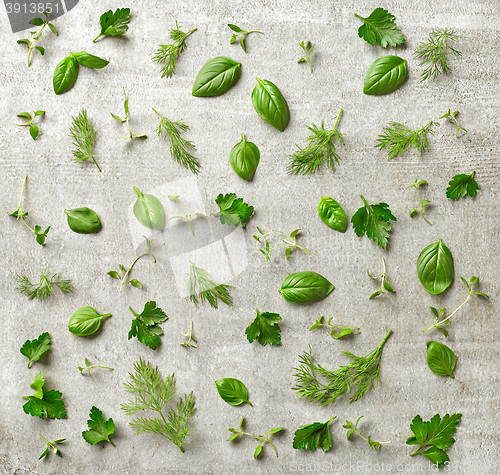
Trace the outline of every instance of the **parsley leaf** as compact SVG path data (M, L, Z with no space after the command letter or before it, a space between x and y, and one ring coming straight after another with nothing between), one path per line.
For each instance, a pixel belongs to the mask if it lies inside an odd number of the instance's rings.
M236 225L241 224L244 228L254 211L254 207L244 203L242 198L237 198L233 192L225 195L219 194L215 200L220 209L220 212L214 214L214 216L219 216L221 223L229 225Z
M115 427L112 417L106 421L101 410L94 406L93 406L90 411L89 417L91 418L87 422L88 428L90 429L82 432L83 437L89 444L94 445L101 441L106 441L115 446L115 444L110 440L109 436L115 433Z
M249 342L251 343L256 339L263 347L268 343L271 345L281 345L281 340L280 329L278 322L282 320L281 316L279 314L266 312L260 313L258 309L255 309L257 314L252 323L246 328L245 333Z
M449 461L449 458L445 451L456 441L451 436L456 432L456 427L461 421L462 414L457 413L452 415L446 414L441 421L439 413L432 417L430 421L423 421L420 415L416 416L410 425L410 427L414 435L407 439L406 444L419 446L417 450L410 454L412 456L420 453L428 458L433 463L440 467L445 463ZM424 450L426 446L431 446Z
M19 351L29 359L28 368L30 368L32 363L39 360L39 359L45 352L49 350L50 346L50 337L48 332L43 332L37 339L31 340L27 340Z
M101 31L99 35L93 40L94 43L102 36L108 35L113 36L117 36L125 34L128 29L128 24L130 20L130 8L118 8L114 13L110 10L101 15L100 19Z
M470 197L474 197L476 194L478 189L478 185L474 178L475 172L474 170L470 175L464 174L455 175L449 183L449 186L446 190L446 194L447 198L454 199L458 199L464 197L468 194Z
M329 425L336 417L336 416L324 423L316 422L312 424L301 426L295 433L293 441L293 449L314 450L320 448L325 452L329 450L332 446L332 442L330 432Z
M400 45L406 41L404 36L394 22L394 16L386 10L382 8L376 8L367 19L355 14L353 14L365 23L358 29L358 35L374 47L375 42L376 42L383 47Z
M359 237L366 233L367 237L376 243L382 248L386 248L391 228L390 220L396 221L389 208L389 205L385 203L380 203L369 205L361 194L360 196L364 203L364 206L358 209L351 219L355 233Z
M153 350L157 349L160 342L159 336L163 334L163 330L157 324L163 322L169 318L162 310L162 309L156 306L156 301L151 301L146 303L141 314L137 314L130 306L129 308L135 317L132 321L132 326L127 338L130 339L134 336L137 336L138 340L148 346Z
M43 378L43 372L39 372L36 376L34 381L30 386L36 391L32 396L22 396L29 401L22 406L25 413L45 419L47 418L54 419L62 419L67 417L64 405L64 401L61 400L62 393L56 390L52 390L45 392L43 390L43 386L45 382Z

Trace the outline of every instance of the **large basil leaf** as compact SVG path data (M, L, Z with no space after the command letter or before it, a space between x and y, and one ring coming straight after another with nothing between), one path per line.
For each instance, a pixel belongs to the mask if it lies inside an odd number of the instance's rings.
M380 95L390 93L402 85L407 76L407 61L397 56L385 56L374 61L367 71L364 82L364 86L363 93L373 95Z
M148 194L143 194L134 186L133 188L138 196L134 204L133 209L134 214L140 223L149 228L158 230L163 228L165 223L164 212L162 204L155 196Z
M282 132L285 130L289 122L290 115L288 106L286 101L278 88L270 81L257 78L257 84L254 89L251 96L253 105L257 113L268 123Z
M233 86L238 80L240 76L240 72L241 64L227 57L221 56L212 59L205 63L200 70L195 80L192 91L192 96L217 96L223 94Z
M220 396L226 402L231 405L236 406L241 404L245 402L252 406L252 405L248 399L248 394L246 386L242 382L237 379L233 378L223 378L215 381L216 386Z
M68 327L71 332L79 336L88 336L96 332L100 327L102 318L111 317L111 314L99 314L96 310L89 306L85 306L77 310L70 318Z
M76 208L71 210L64 210L68 217L68 225L74 232L82 234L87 234L97 232L101 229L101 224L100 220L98 216L94 211L87 207L80 208Z
M430 369L437 375L448 375L454 380L453 370L456 364L456 357L453 351L445 345L436 341L429 341L426 343L427 347L427 362Z
M439 241L424 248L420 254L417 261L417 271L419 279L426 290L433 294L440 294L449 287L454 277L454 264L452 255L449 249L443 244L441 238Z
M254 143L246 141L244 134L242 134L240 142L234 146L230 152L229 159L230 164L233 169L239 176L245 180L250 180L253 176L260 162L260 152L258 148Z
M78 76L79 65L75 57L71 54L62 60L56 67L53 78L53 86L55 94L58 95L63 93L69 90L74 84Z
M334 285L329 282L324 276L312 271L304 271L290 274L284 281L280 290L279 291L288 302L295 303L302 303L316 301L324 298L334 289Z
M94 69L101 69L108 65L109 61L103 59L83 51L82 52L72 53L80 65Z
M333 229L341 232L345 232L347 224L346 216L344 211L340 204L337 201L330 197L322 197L319 202L318 209L318 214L322 221L326 224Z

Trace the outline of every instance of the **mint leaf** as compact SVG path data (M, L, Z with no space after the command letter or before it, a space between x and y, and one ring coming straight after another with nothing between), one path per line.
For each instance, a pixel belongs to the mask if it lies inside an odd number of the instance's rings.
M446 190L446 194L447 198L454 199L458 199L466 196L467 195L473 198L476 194L478 189L478 185L474 178L475 172L474 170L470 175L465 174L461 174L454 176L450 182L448 187Z
M245 333L249 342L252 343L255 339L263 346L269 343L271 345L281 345L281 340L280 329L278 322L282 320L281 316L279 314L266 312L261 313L256 309L257 314L252 323L246 328Z
M241 224L244 228L254 211L254 208L243 202L243 199L239 198L238 199L234 193L230 193L225 195L219 194L215 200L220 209L220 212L214 214L214 216L219 216L221 223L229 225L236 225Z
M385 48L388 46L396 46L406 42L405 38L394 22L394 16L386 10L382 8L376 8L367 19L355 14L355 16L362 20L364 23L358 30L358 36L366 41L373 46L376 42L381 46Z
M31 340L27 340L19 351L29 359L28 368L30 368L32 363L39 360L39 359L45 352L49 350L50 346L50 337L47 331L40 335L37 339Z
M160 342L159 336L163 334L163 330L157 325L168 319L168 317L161 308L156 307L156 301L151 301L146 303L141 314L137 314L130 306L129 308L135 317L132 321L132 326L128 336L128 340L137 335L138 340L148 346L153 350L157 349Z
M110 440L109 436L115 433L115 428L112 417L106 421L101 410L94 406L93 406L90 411L89 417L91 418L87 422L88 428L90 429L82 432L83 437L89 444L94 445L99 442L106 441L115 446L115 444Z

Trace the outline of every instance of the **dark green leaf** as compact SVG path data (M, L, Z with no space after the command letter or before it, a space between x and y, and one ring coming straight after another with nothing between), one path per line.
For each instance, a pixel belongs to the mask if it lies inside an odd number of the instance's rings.
M260 158L260 152L258 148L254 143L246 141L244 134L242 134L241 141L232 148L229 155L229 162L234 171L244 180L251 180L259 164Z
M396 26L394 22L395 17L386 10L382 8L376 8L367 19L355 14L355 16L362 20L364 23L358 30L358 36L366 41L373 46L376 42L383 47L400 45L405 42L405 38L401 32Z
M438 375L448 375L454 380L453 370L456 364L456 357L453 351L445 345L436 341L429 341L426 343L427 347L427 363L432 372Z
M238 80L240 76L241 64L225 56L221 56L212 59L203 65L198 74L195 80L192 91L192 95L200 97L213 96L217 96L222 94L229 90Z
M88 234L98 232L101 228L101 223L99 218L97 214L92 210L86 207L78 208L70 210L64 210L68 217L67 219L70 229L75 232L81 234Z
M85 306L77 310L71 317L69 321L69 331L79 336L88 336L96 332L100 328L102 319L112 316L109 314L99 314L96 310L89 306Z
M257 315L251 324L246 328L245 333L249 342L252 343L255 339L262 345L264 346L269 343L271 345L281 345L281 340L280 329L278 322L282 320L281 316L279 314L266 312L260 313L256 308Z
M454 277L454 264L452 255L449 249L443 244L441 238L439 241L424 248L420 254L417 261L417 271L419 279L426 290L433 294L440 294L449 287Z
M407 75L407 61L397 56L385 56L374 61L367 71L365 78L363 93L371 95L380 95L392 92L401 86L405 80Z
M470 175L462 174L457 175L452 178L446 191L447 198L453 199L457 199L467 196L474 197L477 193L478 185L474 178L475 172L474 170Z
M228 27L233 31L237 32L241 32L243 30L237 26L233 24L228 24Z
M53 84L54 92L58 95L63 93L69 90L74 84L78 76L79 65L75 57L71 54L62 60L57 66L54 72L53 80Z
M45 23L44 22L41 18L34 18L29 21L29 24L36 26L41 26Z
M156 307L156 301L150 301L145 304L142 314L137 314L130 306L129 308L135 317L132 321L132 325L128 335L128 340L137 335L138 340L151 348L151 349L156 350L160 343L160 337L163 333L163 330L157 325L169 319L160 307Z
M30 368L32 363L39 360L39 359L44 353L50 349L51 340L48 332L44 332L36 339L32 340L28 340L25 342L20 350L21 353L29 359L28 368Z
M322 197L319 202L318 207L318 214L321 219L326 224L331 228L340 232L345 232L347 224L346 216L344 211L340 204L337 201L330 197Z
M94 406L90 409L89 419L87 424L90 429L82 432L83 437L89 444L94 445L99 442L106 441L110 443L114 446L114 443L110 440L109 436L115 433L115 429L114 422L111 418L106 421L101 410Z
M44 55L45 51L45 49L43 47L39 46L35 46L35 49L40 52L42 56Z
M213 214L219 217L222 224L233 225L240 225L244 228L252 215L255 208L245 203L242 198L237 198L233 192L225 195L219 194L215 200L220 209L220 212Z
M73 55L79 63L83 66L94 69L101 69L108 65L110 62L101 58L82 51L83 52L73 53Z
M136 279L131 279L129 282L131 285L137 288L142 289L142 284Z
M235 406L239 405L246 402L250 405L252 405L248 399L248 394L246 386L242 382L237 379L231 378L223 378L215 381L216 386L219 394L222 399L229 404Z
M110 10L101 15L100 20L101 31L99 35L92 41L95 42L99 37L107 35L113 36L117 36L125 34L128 29L128 24L130 20L130 8L118 8L114 13Z
M312 271L304 271L291 274L285 279L280 290L279 291L288 302L295 303L302 303L316 301L324 298L334 289L334 285L321 275Z
M48 26L53 33L57 36L58 34L56 27L51 23L48 23Z
M30 45L30 40L26 39L21 39L17 40L18 45L19 44L24 44L22 43L29 45Z
M293 446L294 449L309 450L313 450L320 448L325 452L329 450L332 446L332 442L331 438L329 425L336 417L336 416L324 423L320 423L316 422L312 424L302 426L294 433Z
M264 120L277 129L282 132L285 130L289 122L290 114L287 102L277 87L270 81L257 78L257 84L254 89L251 96L253 105L256 111Z

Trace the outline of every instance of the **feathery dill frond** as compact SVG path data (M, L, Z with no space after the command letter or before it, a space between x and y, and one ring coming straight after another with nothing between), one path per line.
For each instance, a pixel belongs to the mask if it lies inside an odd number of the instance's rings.
M99 170L102 171L95 159L93 154L92 147L95 138L94 131L94 124L90 118L88 118L86 110L83 108L77 117L72 117L73 122L70 128L70 135L74 140L73 145L77 148L72 152L75 158L73 160L77 162L83 162L91 158L94 162Z

